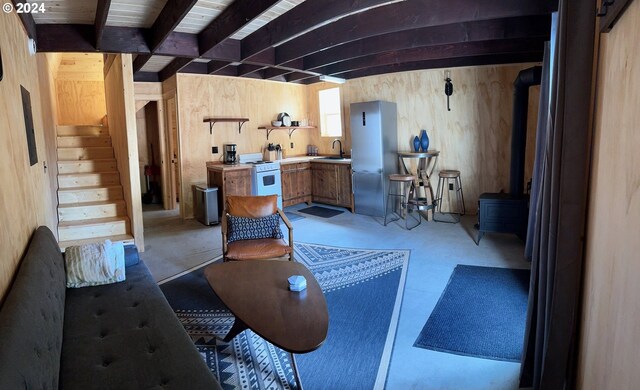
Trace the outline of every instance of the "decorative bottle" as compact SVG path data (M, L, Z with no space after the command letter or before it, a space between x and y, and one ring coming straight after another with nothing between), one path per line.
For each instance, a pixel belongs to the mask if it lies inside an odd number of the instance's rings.
M413 144L414 150L416 153L420 151L421 143L420 138L417 136L415 136L413 140Z
M420 139L420 145L423 152L427 152L429 145L429 138L426 131L427 130L421 130Z

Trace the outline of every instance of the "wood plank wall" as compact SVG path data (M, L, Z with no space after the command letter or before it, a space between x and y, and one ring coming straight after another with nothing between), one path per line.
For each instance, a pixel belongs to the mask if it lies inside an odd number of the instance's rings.
M480 193L508 191L513 101L513 83L519 71L535 65L534 63L502 66L488 66L450 69L455 92L450 99L451 111L447 111L444 90L444 69L397 73L350 80L340 86L341 93L345 133L343 139L346 152L350 150L349 108L351 103L378 100L396 102L398 107L398 143L400 151L411 151L413 137L425 128L430 138L430 149L437 149L442 152L431 184L435 187L439 169L460 169L467 213L477 213L477 200ZM530 88L527 155L525 173L526 181L532 177L539 94L539 86ZM308 97L311 120L319 124L318 107L318 90L339 86L331 83L319 83L308 86ZM314 133L312 142L320 147L320 153L337 154L331 147L332 137L320 137L318 131Z
M637 368L640 357L640 286L638 279L640 272L640 141L638 126L640 119L640 2L633 1L609 34L601 34L597 81L590 197L587 228L584 294L578 383L577 388L586 390L635 389L640 382L640 372Z
M55 206L52 202L50 177L44 168L45 162L48 168L56 163L47 159L49 155L46 140L55 135L44 133L52 128L44 124L42 117L50 108L43 109L42 104L48 102L47 95L41 96L38 74L39 69L36 56L30 56L27 50L27 38L18 16L14 13L0 13L0 46L2 50L4 76L0 84L0 169L0 248L0 305L4 297L33 232L39 225L45 225L55 232L57 221ZM30 92L38 155L38 163L30 167L20 89L21 84Z
M103 118L106 114L105 91L103 81L74 80L66 78L56 78L56 84L58 107L58 124L63 125L100 125Z
M229 143L237 143L239 153L259 152L269 143L281 144L289 155L297 155L306 154L306 148L311 139L311 131L297 130L290 140L286 131L282 130L273 131L267 142L265 131L256 129L260 126L267 125L281 112L287 112L293 120L302 119L308 113L306 86L302 85L236 78L178 74L177 79L177 88L179 135L182 180L181 213L183 217L193 217L191 184L206 182L206 161L222 160L223 145ZM243 126L242 133L238 135L238 125L233 123L217 123L210 136L208 124L203 123L203 118L212 116L229 117L246 117L251 120ZM211 149L214 145L219 147L220 153L212 154ZM295 148L289 147L292 141Z
M39 80L40 96L47 157L47 161L49 180L49 194L54 215L53 218L57 224L58 218L56 210L58 203L58 198L57 194L58 188L58 170L57 161L58 159L56 146L57 144L57 132L56 128L57 122L57 108L56 93L55 76L59 59L57 54L51 53L45 54L37 54L38 76ZM53 229L54 236L58 237L58 229Z
M111 136L127 207L127 212L131 222L131 232L134 237L136 245L139 251L144 251L144 245L141 194L139 171L134 92L131 54L116 55L110 67L105 73L105 88L109 127L109 132Z

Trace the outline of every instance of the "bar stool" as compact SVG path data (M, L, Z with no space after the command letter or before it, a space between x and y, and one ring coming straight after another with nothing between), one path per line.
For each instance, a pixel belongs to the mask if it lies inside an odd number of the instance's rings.
M438 186L437 184L435 204L439 215L451 214L454 220L436 219L435 212L433 220L439 222L452 223L456 223L460 222L460 216L465 214L465 209L464 200L460 176L460 171L456 170L443 170L439 172ZM445 187L450 188L452 184L456 195L456 203L455 214L451 209L452 203L449 195L448 197L450 209L448 213L442 213L442 206L443 194Z
M386 226L388 222L393 222L400 219L405 219L405 229L410 230L421 224L420 214L417 218L411 214L410 208L412 207L411 201L415 195L415 185L416 177L412 175L392 174L389 177L389 187L384 216L384 226ZM396 214L397 218L387 221L390 202L393 197L393 203L400 202L400 208L399 212L391 212ZM410 215L417 222L414 226L410 227L408 221Z

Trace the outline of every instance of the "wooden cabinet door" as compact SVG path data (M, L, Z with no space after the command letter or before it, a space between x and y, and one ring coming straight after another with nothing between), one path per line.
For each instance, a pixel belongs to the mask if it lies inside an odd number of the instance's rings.
M308 163L297 164L298 168L296 174L296 181L297 193L298 197L307 197L312 195L312 174L311 165Z
M297 191L297 170L296 168L297 164L289 164L281 166L281 175L282 197L283 202L296 198L298 196Z
M337 174L337 181L338 197L337 201L339 205L352 209L352 182L351 165L345 164L336 164Z
M311 163L312 171L312 188L313 200L316 201L329 204L337 204L338 199L337 190L337 172L335 164L323 163Z
M251 169L244 169L240 170L231 170L224 173L225 178L224 183L224 190L225 196L232 195L241 195L246 196L251 195Z

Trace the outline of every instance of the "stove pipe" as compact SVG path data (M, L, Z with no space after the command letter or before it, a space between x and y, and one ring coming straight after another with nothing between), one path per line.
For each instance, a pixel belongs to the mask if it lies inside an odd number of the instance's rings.
M541 80L542 67L537 66L520 71L514 83L514 98L513 115L512 136L511 155L510 178L510 194L515 197L521 197L524 192L524 176L526 145L529 87L540 84Z

